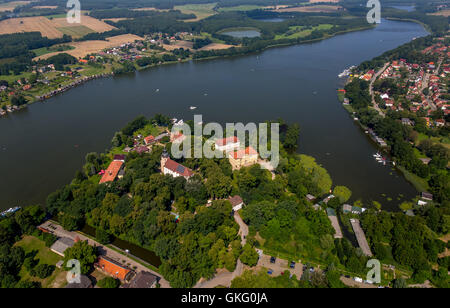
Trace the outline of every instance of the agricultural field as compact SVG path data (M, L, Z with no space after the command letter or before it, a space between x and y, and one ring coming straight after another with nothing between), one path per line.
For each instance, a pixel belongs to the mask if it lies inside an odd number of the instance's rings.
M218 10L220 12L239 11L247 11L259 9L264 9L268 7L256 5L238 5L240 6L227 7L223 7ZM273 8L272 6L271 8Z
M60 52L70 50L75 48L75 47L68 45L55 45L57 46L45 47L44 47L32 50L36 55L36 56L40 56L46 54L54 52Z
M191 4L179 6L175 6L174 9L176 10L180 10L182 13L187 14L192 14L196 15L197 19L186 20L189 21L197 21L206 18L215 14L216 12L213 10L216 5L216 3L211 3L209 4Z
M115 29L113 26L109 25L104 22L89 16L81 15L81 24L72 24L68 23L65 17L61 18L48 18L40 16L38 17L13 18L4 20L0 22L0 34L6 34L22 32L26 32L39 31L44 36L51 38L56 38L61 37L65 34L71 35L76 38L92 32L103 32Z
M306 29L306 27L302 26L292 26L289 31L281 35L276 35L275 39L286 39L286 38L290 39L308 36L312 31L317 30L325 30L329 29L333 27L333 25L329 24L322 24L315 27L312 27L312 29Z
M143 38L135 35L129 34L125 34L107 38L105 41L101 40L97 40L77 42L73 42L66 44L75 47L74 49L66 51L65 52L77 58L82 58L89 54L93 53L97 53L105 49L118 46L125 43L133 42L136 40L143 40ZM34 58L34 60L45 59L62 52L53 52L51 53L45 54Z
M440 16L449 17L450 15L450 9L446 10L442 10L431 14L429 15L436 15Z
M17 7L23 5L29 4L32 1L12 1L14 2L0 3L0 12L12 11Z
M334 12L340 9L342 9L342 7L337 5L315 5L313 6L303 6L287 8L282 8L275 11L280 12L322 12L327 13Z

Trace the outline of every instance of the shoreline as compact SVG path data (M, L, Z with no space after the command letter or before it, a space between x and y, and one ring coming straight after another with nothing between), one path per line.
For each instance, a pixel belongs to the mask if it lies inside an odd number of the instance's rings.
M259 50L249 53L237 53L233 55L222 55L200 58L196 59L192 58L184 59L177 61L164 62L160 64L153 64L142 67L136 67L136 71L134 72L119 74L115 74L111 72L106 72L99 74L83 77L83 79L73 82L63 87L55 89L42 95L34 97L34 100L30 101L14 110L6 112L4 115L0 115L0 119L7 116L15 111L26 108L33 103L45 101L59 94L62 94L73 88L75 88L88 82L89 81L102 78L112 77L134 73L137 71L142 71L164 65L172 65L178 63L186 63L192 61L202 61L218 59L222 59L256 54L272 48L285 47L305 44L318 42L335 37L339 35L359 31L369 30L377 27L373 25L368 25L368 26L345 30L336 32L332 34L325 34L324 37L300 42L290 43L271 44L264 47Z

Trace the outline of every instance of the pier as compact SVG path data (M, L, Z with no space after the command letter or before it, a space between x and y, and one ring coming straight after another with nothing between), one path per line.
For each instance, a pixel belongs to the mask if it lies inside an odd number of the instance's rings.
M365 234L360 225L360 221L357 219L350 219L351 224L354 232L357 239L358 244L362 250L365 256L373 256L369 247Z

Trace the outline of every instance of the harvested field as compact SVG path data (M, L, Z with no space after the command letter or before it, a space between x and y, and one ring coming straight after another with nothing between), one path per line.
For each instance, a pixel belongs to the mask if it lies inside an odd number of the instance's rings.
M340 2L340 0L309 0L309 3L336 3Z
M39 31L42 35L51 38L55 38L62 37L63 33L56 29L55 24L50 20L44 17L38 17L14 18L4 20L0 22L0 34L5 34L25 32Z
M142 8L136 8L131 10L138 11L169 11L165 9L157 9L153 7L146 7Z
M104 32L109 31L114 29L116 28L102 21L92 17L84 15L82 15L81 18L81 23L79 24L71 24L67 22L66 18L56 18L52 20L55 23L56 27L70 27L83 26L88 28L94 31L95 32Z
M65 34L71 35L74 37L79 37L92 32L103 32L115 29L114 27L109 25L104 22L89 16L81 15L81 24L71 24L67 22L66 18L56 18L50 19L42 16L36 17L14 18L4 20L0 22L0 34L5 34L23 32L39 31L44 36L51 38L56 38L61 37Z
M291 8L284 8L276 10L278 12L326 12L324 13L334 12L342 8L341 6L327 5L316 5L312 6L295 7Z
M218 43L212 43L208 45L203 47L200 49L198 50L205 51L210 50L214 50L227 49L233 47L233 45L224 44Z
M177 42L170 44L172 45L163 44L163 48L170 51L176 49L182 48L187 49L192 49L193 47L193 42L185 41L175 41Z
M55 9L59 7L57 6L47 6L43 5L45 6L34 6L31 8L38 9Z
M108 21L117 22L123 20L128 20L133 18L108 18L106 19L102 19L102 21Z
M142 40L143 38L135 35L129 34L123 34L125 35L114 36L109 38L105 41L100 40L96 40L79 42L75 42L67 43L71 46L75 47L75 49L64 51L63 52L70 54L77 58L82 58L87 55L93 53L98 53L104 49L118 46L122 44L132 42L136 40ZM34 58L34 60L45 59L60 53L62 52L53 52Z
M0 3L0 12L12 11L17 7L21 5L25 5L30 3L32 1L15 1L11 2L5 3Z
M446 10L442 10L438 12L432 13L429 15L436 15L440 16L449 17L450 15L450 9Z

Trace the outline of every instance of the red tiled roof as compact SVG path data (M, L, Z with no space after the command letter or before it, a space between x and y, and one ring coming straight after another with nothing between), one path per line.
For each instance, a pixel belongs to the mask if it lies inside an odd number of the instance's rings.
M144 140L146 144L148 144L154 142L155 140L154 136L150 135L146 137L145 136Z
M101 179L99 183L104 183L114 181L123 164L123 162L121 161L113 161L108 167Z
M258 155L258 152L255 150L250 146L245 149L242 149L229 154L235 159L239 159L245 157L243 156L254 155Z
M216 145L220 146L224 146L228 144L229 143L238 143L239 141L238 137L234 136L230 137L217 140L216 141Z
M111 259L101 256L100 256L97 263L96 262L96 266L105 272L116 278L121 280L125 280L127 274L131 272L131 270L126 267L121 265L117 262Z
M181 175L181 176L188 177L192 176L194 174L192 170L174 161L169 158L166 162L164 166L166 168Z

